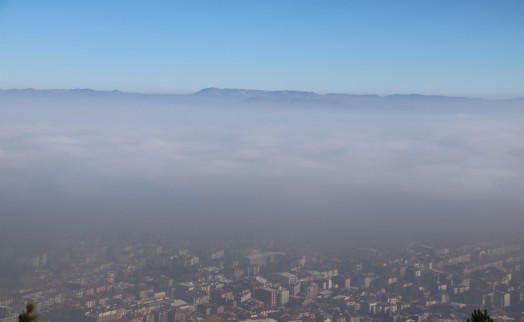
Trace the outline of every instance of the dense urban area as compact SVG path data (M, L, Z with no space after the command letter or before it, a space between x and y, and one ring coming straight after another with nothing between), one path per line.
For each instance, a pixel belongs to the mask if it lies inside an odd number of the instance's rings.
M0 251L0 258L3 271L0 305L0 322L17 322L18 314L26 303L36 303L41 322L60 322L64 321L219 322L252 320L267 322L313 321L318 322L413 321L464 321L472 310L479 307L487 308L496 320L521 320L524 309L524 275L520 267L524 257L522 243L485 243L454 247L433 246L415 242L396 251L357 247L344 256L326 255L322 252L281 246L266 242L255 246L240 242L204 248L178 244L166 239L150 237L133 243L107 242L100 238L78 242L65 242L46 251L19 254L6 245Z

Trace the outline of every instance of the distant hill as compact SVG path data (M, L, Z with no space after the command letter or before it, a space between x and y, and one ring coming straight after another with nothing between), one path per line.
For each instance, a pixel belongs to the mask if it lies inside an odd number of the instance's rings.
M305 91L281 90L276 91L211 87L189 94L155 94L123 92L117 90L107 91L99 91L91 89L53 89L49 90L23 89L0 90L0 99L4 101L9 100L25 101L34 99L54 101L83 102L87 103L90 99L105 103L118 102L124 104L145 104L156 103L172 105L183 104L187 106L219 106L221 103L231 105L275 106L316 107L363 108L390 108L394 107L399 108L434 107L454 109L456 107L469 105L478 107L483 106L490 108L497 104L502 103L510 105L516 108L520 108L524 98L519 98L503 100L489 100L473 98L450 96L411 94L396 94L384 96L335 93L321 94Z
M472 98L452 96L431 95L411 94L395 94L386 96L370 95L331 93L323 95L312 92L304 91L291 91L287 90L281 91L274 91L258 90L244 89L214 88L206 88L192 94L194 96L217 97L240 97L244 98L265 97L307 98L337 98L350 99L354 98L367 99L412 99L449 100L477 100L476 98Z
M314 92L300 91L270 91L260 90L238 89L231 89L211 88L207 88L199 91L191 95L198 96L225 97L241 97L245 98L262 97L305 97L310 98L320 96Z
M472 98L453 96L410 94L396 94L384 96L374 95L345 94L339 93L318 94L313 92L307 91L282 90L276 91L246 89L224 88L219 88L213 87L203 89L194 93L185 95L179 94L153 94L129 92L123 92L118 90L106 91L101 91L90 89L61 89L39 90L30 88L26 89L14 89L0 90L0 95L72 95L95 96L145 96L152 97L157 96L164 97L168 96L175 97L186 96L197 97L248 98L252 98L263 97L268 98L272 97L281 98L301 98L316 99L320 98L337 99L351 99L355 98L364 99L404 99L427 100L480 100L476 98ZM513 100L524 100L524 97L512 99Z

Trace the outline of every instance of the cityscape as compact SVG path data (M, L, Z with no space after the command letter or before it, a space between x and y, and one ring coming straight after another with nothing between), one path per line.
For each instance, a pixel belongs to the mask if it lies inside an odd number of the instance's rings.
M0 0L0 322L524 322L524 0L372 0L76 0Z
M38 253L16 254L8 247L0 248L0 262L4 268L11 262L16 264L10 275L3 269L0 322L17 322L19 312L26 302L36 303L41 321L92 321L219 322L251 320L269 322L313 321L318 322L411 321L463 321L477 307L487 308L496 320L521 320L524 309L524 273L521 268L524 258L523 242L501 243L481 243L451 247L435 246L414 242L395 251L375 248L354 248L346 256L327 256L323 252L293 247L279 246L270 240L254 246L252 241L237 241L225 247L211 241L205 249L201 240L197 249L187 242L176 242L166 237L148 236L130 243L129 240L108 242L101 238L78 241L64 241L50 249Z

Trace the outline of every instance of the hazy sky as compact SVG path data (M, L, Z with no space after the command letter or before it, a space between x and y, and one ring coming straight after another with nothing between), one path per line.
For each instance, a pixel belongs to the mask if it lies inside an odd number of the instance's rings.
M524 96L524 1L287 1L277 0L207 1L101 1L42 0L38 1L0 0L0 88L74 88L115 89L146 92L189 92L211 86L240 88L308 90L320 92L371 93L411 93L499 97Z

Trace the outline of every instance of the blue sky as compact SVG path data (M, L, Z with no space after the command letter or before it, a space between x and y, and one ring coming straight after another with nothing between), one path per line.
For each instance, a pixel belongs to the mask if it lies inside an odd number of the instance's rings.
M524 1L374 1L286 1L280 0L204 1L60 0L0 0L0 88L90 88L104 90L187 93L207 87L308 90L323 93L329 92L390 94L395 93L415 93L475 96L492 98L524 96Z

